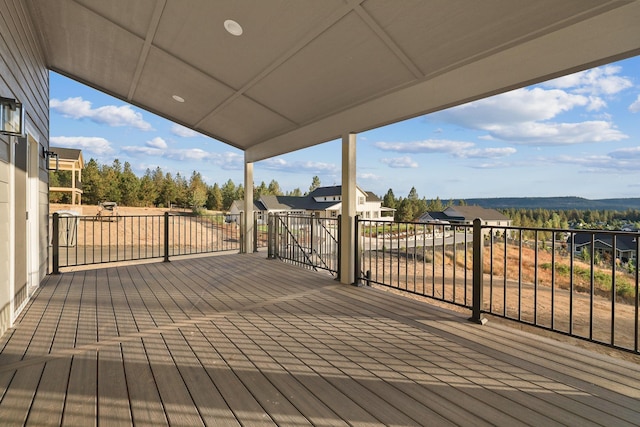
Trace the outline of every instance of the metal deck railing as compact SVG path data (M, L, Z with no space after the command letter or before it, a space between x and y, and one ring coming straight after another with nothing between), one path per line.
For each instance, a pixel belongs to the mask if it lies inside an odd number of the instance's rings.
M384 286L472 309L472 319L481 323L483 314L489 314L590 341L639 353L639 276L637 266L640 233L587 230L546 229L482 225L481 220L473 225L456 225L437 223L387 223L380 221L357 219L358 251L357 280L367 284Z
M163 215L137 215L83 216L52 214L52 271L57 274L60 268L67 267L158 258L163 258L168 261L169 257L225 251L240 251L242 247L241 227L242 217L238 215L226 215L222 214L200 215L185 213L171 213L167 212Z

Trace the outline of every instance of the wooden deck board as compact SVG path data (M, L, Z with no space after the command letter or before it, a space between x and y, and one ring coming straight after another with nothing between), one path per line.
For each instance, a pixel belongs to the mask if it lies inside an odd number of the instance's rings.
M159 426L168 425L168 423L156 384L155 380L153 376L145 350L141 340L125 343L122 347L122 353L132 417L134 424L138 426Z
M48 277L25 310L16 327L0 339L0 424L5 425L169 425L563 425L640 425L640 366L496 324L480 326L467 322L464 316L376 289L342 286L328 276L265 259L260 255L227 255L151 264L143 264L74 272Z
M98 355L98 370L97 374L98 386L98 425L103 426L114 426L131 424L132 419L126 377L120 344L99 349Z
M71 357L57 359L47 362L38 387L31 407L28 414L27 425L40 427L41 426L57 426L61 425L71 365Z
M521 346L514 345L515 338L510 340L497 338L491 327L479 328L466 324L461 325L459 318L452 327L450 323L438 321L432 323L441 330L449 332L453 336L463 336L468 346L473 349L478 349L486 352L488 347L494 347L490 354L495 353L492 363L504 358L505 353L511 354L522 366L528 360L535 358L537 367L543 366L549 370L543 373L555 377L555 381L549 381L546 377L530 378L525 385L516 386L513 376L500 379L501 387L525 389L536 399L547 400L555 406L539 413L557 417L560 423L570 411L574 419L585 418L580 424L595 421L605 425L615 419L617 423L634 422L638 416L635 409L628 410L625 406L637 404L637 400L617 393L609 395L606 390L600 390L597 401L593 401L588 393L578 387L582 385L589 389L592 380L600 386L613 386L617 389L615 382L606 377L593 377L589 371L595 366L591 363L582 367L574 363L573 353L568 353L560 359L547 361L547 353L531 346L531 339L540 339L528 334L527 341ZM509 359L507 363L502 363L501 369L503 373L508 371L513 360ZM536 385L543 387L544 393L536 392ZM566 369L572 369L573 375L569 376L565 375ZM536 400L526 401L531 405L540 405ZM412 312L406 304L401 305L408 313ZM366 304L376 304L370 299L365 299ZM635 394L634 390L625 389L625 391ZM494 378L499 378L497 371ZM573 386L567 385L576 383L580 383ZM551 398L548 393L554 393ZM415 315L422 314L416 311ZM585 375L589 380L584 380ZM617 360L612 364L618 364ZM637 365L631 367L637 369Z
M98 389L97 384L97 351L88 351L78 355L73 356L66 395L66 399L63 412L62 422L62 426L74 426L83 425L96 424L97 414Z

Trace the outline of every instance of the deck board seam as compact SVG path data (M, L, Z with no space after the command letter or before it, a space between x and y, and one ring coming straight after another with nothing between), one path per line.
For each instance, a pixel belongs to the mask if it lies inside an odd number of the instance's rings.
M71 348L57 350L41 356L36 356L11 363L6 364L0 367L0 373L8 372L26 367L35 365L59 358L67 357L80 354L91 351L97 351L102 348L117 344L134 341L141 338L154 336L166 332L222 318L244 311L249 311L272 304L287 300L306 297L308 295L321 292L327 289L327 287L320 289L312 289L302 293L287 295L281 297L273 300L269 300L254 304L250 306L235 309L224 312L210 314L196 318L184 320L169 324L162 325L144 330L106 339L98 342L81 345ZM341 285L330 285L328 287L337 287Z

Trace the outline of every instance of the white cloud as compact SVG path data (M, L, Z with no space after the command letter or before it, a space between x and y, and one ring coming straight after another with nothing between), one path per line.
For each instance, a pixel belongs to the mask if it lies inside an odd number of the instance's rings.
M126 146L122 147L122 151L134 156L152 156L165 158L178 161L200 161L209 163L226 170L242 170L244 163L244 157L240 154L231 152L219 153L211 153L198 148L184 149L175 149L159 148L164 141L156 141L162 138L155 138L154 140L148 141L146 146Z
M193 130L178 124L174 124L169 131L173 134L177 136L188 138L195 137L200 135L199 133Z
M153 130L152 125L144 120L142 114L133 110L130 105L116 106L111 105L99 107L93 110L91 102L84 100L80 97L74 97L62 101L55 99L50 99L50 109L72 119L81 119L86 118L97 123L115 127L129 126L144 131L148 131Z
M424 140L426 141L402 142L377 142L372 145L384 151L389 151L401 153L452 153L468 148L475 146L470 142L443 140Z
M622 71L622 67L615 65L605 65L607 66L599 67L565 76L544 83L545 87L571 90L576 93L581 93L593 96L603 95L607 96L616 94L634 85L630 79L617 75Z
M463 158L489 158L493 159L498 158L509 156L516 153L518 151L512 147L500 147L498 148L479 148L466 150L462 150L454 154L456 157Z
M356 175L358 179L367 180L378 180L382 178L378 175L371 173L357 173L357 175Z
M151 140L147 141L146 144L149 147L160 149L167 149L168 147L166 142L160 137L156 137Z
M540 88L523 88L442 111L434 114L429 117L473 129L484 130L489 126L500 124L506 124L523 123L535 121L550 120L559 114L570 110L578 106L588 106L589 98L581 95L574 95L561 90L547 90Z
M479 138L487 140L500 140L518 144L539 145L556 145L616 141L629 137L616 128L612 121L612 116L605 111L607 107L606 99L634 86L629 78L620 75L623 69L619 66L610 65L581 72L555 79L532 88L523 88L456 107L427 116L427 120L440 120L469 129L488 132ZM579 122L567 122L555 120L560 114L569 112L581 107L586 113L601 112L596 119L592 114L590 120ZM640 97L629 107L630 111L640 111Z
M494 162L490 163L486 163L474 164L470 166L471 168L478 169L495 169L511 167L514 165L510 165L512 164L501 162Z
M618 159L640 159L640 145L635 147L621 148L622 149L615 150L609 154L610 157Z
M494 124L486 129L494 138L518 144L545 146L554 145L565 145L583 143L618 141L628 138L628 136L616 129L611 122L603 121L584 121L586 122L570 123L529 122L510 125L502 124Z
M612 172L619 173L638 173L637 160L640 156L640 146L633 149L625 149L617 150L611 153L603 155L594 155L581 157L568 155L545 159L546 164L555 163L567 164L582 167L584 172L591 173L602 173L611 174ZM626 155L623 153L627 150Z
M569 111L576 107L583 107L589 110L597 110L607 105L602 99L571 94L558 89L546 90L538 87L531 89L526 88L513 91L437 113L428 119L438 119L471 129L488 132L481 139L506 141L517 144L538 145L559 145L596 142L618 141L629 137L615 127L606 113L599 115L610 120L595 120L571 123L550 121L561 113Z
M67 148L73 148L80 149L84 152L98 156L102 156L111 154L115 151L111 146L110 142L104 138L98 137L84 137L82 136L76 137L56 136L50 138L51 145ZM85 153L84 157L87 157Z
M384 158L379 161L387 165L392 168L416 168L420 165L416 162L409 156L402 156L404 157L392 158Z
M282 158L272 158L261 161L257 163L258 167L273 170L296 173L334 174L339 172L339 168L334 164L330 163L307 161L298 161L290 162Z
M638 96L634 102L629 106L629 111L633 112L631 113L636 113L640 112L640 95L638 95Z

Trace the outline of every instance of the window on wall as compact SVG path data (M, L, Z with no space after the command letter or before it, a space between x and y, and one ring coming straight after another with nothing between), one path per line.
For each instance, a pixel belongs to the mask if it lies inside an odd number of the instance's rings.
M358 202L358 203L362 205L363 204L365 203L365 197L359 197Z
M337 218L337 211L331 211L331 217L335 218L336 216Z

